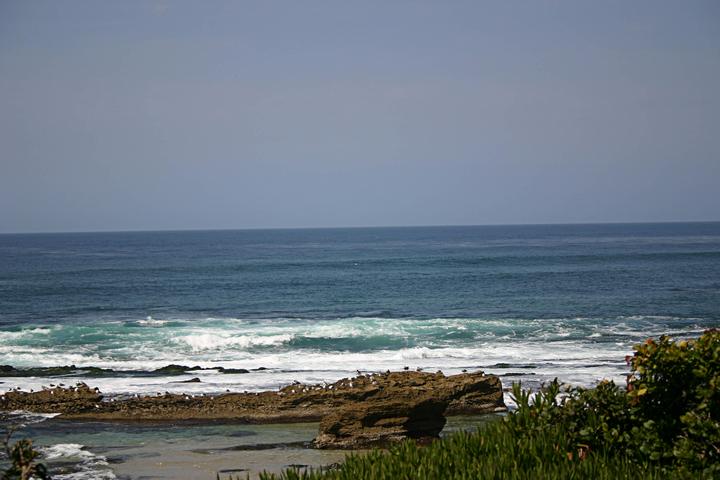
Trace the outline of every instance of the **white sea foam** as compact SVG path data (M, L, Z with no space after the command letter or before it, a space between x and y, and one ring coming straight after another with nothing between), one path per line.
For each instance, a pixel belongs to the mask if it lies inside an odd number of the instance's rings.
M136 323L140 325L155 326L162 326L168 323L168 321L167 320L155 319L151 316L148 316L144 319L138 320Z
M590 385L604 377L623 382L627 367L622 360L643 337L665 334L681 337L697 335L703 330L702 320L667 317L628 316L609 319L569 318L541 319L469 319L465 318L399 319L355 317L330 320L303 321L296 319L255 320L210 318L191 321L172 319L173 327L132 329L120 323L101 331L106 339L92 344L80 343L87 330L73 330L73 325L23 330L24 335L44 336L49 329L60 329L56 336L76 341L73 345L38 343L32 346L18 335L0 341L0 364L23 366L89 365L117 370L151 370L173 363L211 368L220 367L254 369L264 366L267 370L241 375L222 374L216 371L195 371L186 376L160 377L71 377L63 382L84 381L111 395L162 392L212 393L273 388L294 381L332 381L355 374L355 369L378 371L422 368L428 371L442 370L446 373L477 369L508 376L505 382L519 380L535 384L556 377L573 384ZM0 389L37 389L56 380L46 378L6 377ZM364 343L368 348L360 351L333 349L333 339L350 339L361 349ZM202 378L200 383L177 383L195 376Z
M17 331L0 331L0 341L4 342L7 341L11 341L31 337L37 335L41 335L45 336L51 332L51 328L45 328L40 327L36 328L32 328L24 329Z
M46 460L55 460L60 458L67 459L83 459L96 458L91 452L82 449L84 446L80 444L75 444L69 443L67 444L58 444L42 448L41 452Z
M21 410L16 410L8 412L8 421L12 424L28 425L40 423L46 420L61 415L58 413L38 413Z
M57 444L45 447L39 449L45 461L49 463L52 469L52 463L60 461L64 463L70 462L75 464L73 471L69 473L53 474L53 479L64 480L111 480L117 478L110 468L106 458L104 456L95 454L85 449L84 445L71 443Z
M257 346L261 346L278 345L292 340L293 336L289 334L260 336L250 335L245 335L231 336L217 332L218 333L207 333L182 337L179 340L190 346L194 352L206 350L215 350L223 348L232 347L247 348Z
M53 418L61 414L59 413L43 413L29 412L22 410L14 410L9 413L15 416L21 416L36 417L42 419Z

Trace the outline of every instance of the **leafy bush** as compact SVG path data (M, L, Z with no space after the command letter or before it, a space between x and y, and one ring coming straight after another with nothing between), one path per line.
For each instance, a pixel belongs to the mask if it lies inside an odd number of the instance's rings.
M720 330L708 330L698 340L674 342L665 337L636 346L634 356L628 358L632 371L625 389L605 380L592 389L573 388L563 392L556 380L535 395L513 385L513 394L519 408L501 421L489 425L474 433L458 433L425 447L419 447L409 440L384 452L376 450L367 454L351 454L338 469L325 472L306 472L287 470L278 477L283 480L320 480L441 478L456 479L496 478L511 479L558 478L591 479L720 478ZM274 474L261 474L263 480L278 479Z
M42 464L36 462L37 457L40 455L33 447L31 440L27 439L18 440L14 444L10 445L10 438L13 430L9 430L7 436L3 442L7 456L10 462L10 467L2 473L1 480L28 480L33 479L50 480L46 467Z
M667 337L662 337L657 341L650 339L636 347L636 352L630 360L633 372L628 381L628 395L631 399L633 412L642 423L645 432L651 434L652 444L648 442L644 446L652 458L662 459L675 464L684 472L695 472L709 477L713 476L720 477L720 330L709 330L696 340L674 342Z

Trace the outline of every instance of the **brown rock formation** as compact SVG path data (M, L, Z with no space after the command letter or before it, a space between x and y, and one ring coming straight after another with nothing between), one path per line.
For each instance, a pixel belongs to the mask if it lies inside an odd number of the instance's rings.
M0 410L22 410L40 413L54 413L61 412L69 414L98 410L102 403L102 397L97 389L92 389L83 382L74 387L63 388L59 387L47 389L37 392L10 391L0 397Z
M314 442L317 448L355 449L381 446L407 438L411 438L422 441L437 438L446 423L444 413L448 404L447 400L427 396L419 398L415 397L405 398L374 398L367 402L354 402L341 407L322 419L318 435Z
M9 392L0 397L0 410L24 410L42 413L61 413L63 418L109 420L225 420L249 423L316 422L343 406L354 403L396 398L415 399L430 397L448 403L447 414L476 414L505 410L500 381L497 377L477 372L445 377L442 373L406 372L393 373L361 375L351 379L343 379L328 385L308 385L297 383L284 387L279 390L256 393L230 393L214 396L171 394L125 399L104 399L97 391L83 385L66 389L56 388L39 392Z

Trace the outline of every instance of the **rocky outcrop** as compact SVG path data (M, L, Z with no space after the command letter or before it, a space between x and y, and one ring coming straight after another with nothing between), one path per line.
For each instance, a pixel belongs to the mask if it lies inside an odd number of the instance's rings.
M313 444L318 448L349 449L358 449L381 446L408 438L424 441L430 440L438 437L446 422L444 414L448 404L447 399L426 397L396 398L379 398L364 402L355 402L339 408L324 418L320 424L319 433Z
M162 394L121 399L117 398L103 399L100 393L83 384L69 388L54 388L40 392L9 392L0 397L0 410L24 410L42 413L61 413L64 418L99 420L224 420L249 423L317 422L349 404L380 402L401 399L414 402L424 398L432 398L446 403L448 415L486 413L505 410L500 381L497 377L479 372L448 376L441 373L409 372L386 373L361 375L350 379L343 379L331 384L313 385L294 383L278 390L255 393L228 393L212 396L181 394Z
M250 370L238 368L189 366L174 364L170 364L160 368L147 370L124 370L120 371L92 366L81 366L71 365L46 367L17 368L10 365L0 365L0 376L7 377L45 377L62 376L66 378L79 377L77 376L104 378L122 375L122 376L135 375L144 377L151 376L167 376L184 375L191 372L200 371L215 371L225 374L243 374L250 373ZM256 372L267 368L262 367L254 369Z
M82 382L75 386L66 388L60 387L49 388L36 392L29 392L11 391L0 396L0 410L22 410L40 413L55 413L60 412L68 414L76 414L99 409L102 404L102 396L97 389L92 389Z
M490 375L485 375L481 372L446 377L445 387L449 389L448 396L450 401L445 415L463 415L478 414L505 410L501 382L498 376Z

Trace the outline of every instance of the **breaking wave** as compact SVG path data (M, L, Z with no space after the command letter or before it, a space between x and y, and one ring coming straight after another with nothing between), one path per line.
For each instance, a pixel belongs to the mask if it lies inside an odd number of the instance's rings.
M58 480L112 480L117 478L111 469L106 457L92 453L79 444L68 443L66 444L57 444L46 447L40 448L40 452L52 471L54 462L72 466L63 468L71 470L70 472L54 473L51 478Z
M605 377L622 381L627 370L624 358L643 338L664 334L679 337L694 337L713 324L709 319L634 315L610 318L576 317L570 318L515 319L441 318L419 319L371 317L352 317L329 320L278 319L268 320L225 318L184 319L180 318L152 319L152 328L137 328L137 322L115 321L94 325L65 325L39 326L2 332L0 347L0 363L18 368L76 366L72 369L37 372L27 376L5 374L0 390L15 388L38 389L60 377L73 377L67 381L85 381L110 394L121 394L163 391L213 392L273 388L294 381L333 381L361 370L378 371L417 368L457 373L465 369L480 369L507 377L508 381L540 382L556 376L571 383L589 385ZM153 371L169 364L196 366L206 369L189 372L184 376ZM252 370L247 374L221 372L218 367ZM202 382L180 383L197 376Z

